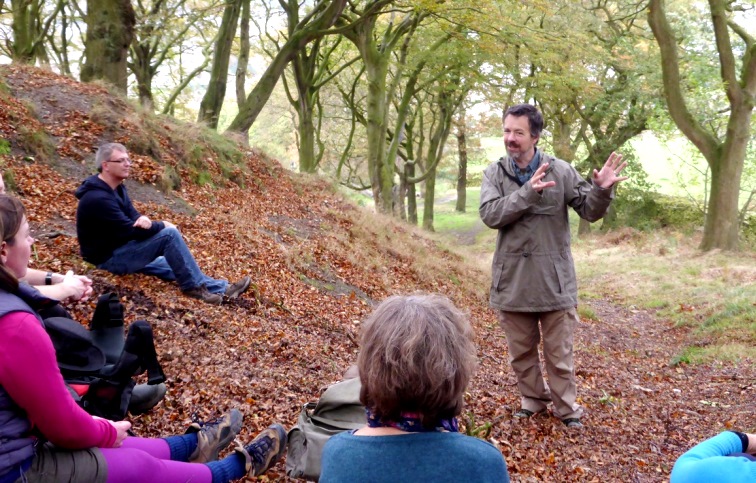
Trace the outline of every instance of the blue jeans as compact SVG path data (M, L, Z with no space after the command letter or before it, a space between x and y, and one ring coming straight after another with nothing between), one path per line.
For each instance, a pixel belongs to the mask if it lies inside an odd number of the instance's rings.
M198 266L179 231L174 228L165 228L146 240L129 242L115 250L109 259L97 267L118 275L133 273L140 273L156 276L167 281L177 281L180 289L184 291L204 285L210 293L224 293L228 285L227 280L216 280L204 274Z

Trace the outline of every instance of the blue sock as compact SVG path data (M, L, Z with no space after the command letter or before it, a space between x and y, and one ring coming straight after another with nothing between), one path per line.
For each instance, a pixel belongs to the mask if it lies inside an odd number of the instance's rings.
M190 456L198 446L198 437L196 432L182 435L172 436L164 438L170 449L171 460L176 461L187 462Z
M212 483L226 483L230 481L239 479L247 475L245 461L243 456L235 452L234 453L221 460L207 463L205 464L211 469L212 479Z

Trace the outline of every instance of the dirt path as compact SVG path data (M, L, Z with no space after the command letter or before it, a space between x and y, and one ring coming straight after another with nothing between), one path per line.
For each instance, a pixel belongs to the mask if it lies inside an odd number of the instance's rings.
M514 420L511 415L518 402L514 378L507 366L501 365L502 382L511 396L496 414L500 419L491 435L500 443L514 481L619 481L628 482L667 481L675 459L695 443L726 429L752 429L754 424L753 409L755 371L750 363L738 368L728 364L672 367L669 363L684 345L687 330L673 327L646 311L628 310L605 300L589 303L599 319L581 321L576 334L575 358L579 397L586 410L585 428L580 432L567 430L555 417L543 416L527 421ZM496 348L487 346L485 353Z

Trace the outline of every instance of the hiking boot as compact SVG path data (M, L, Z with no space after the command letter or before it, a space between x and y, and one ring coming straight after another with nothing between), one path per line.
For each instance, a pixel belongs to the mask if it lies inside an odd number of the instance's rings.
M524 408L520 408L518 411L513 414L513 417L519 419L528 419L532 417L537 414L539 414L545 411L545 410L534 412L530 410Z
M190 456L188 461L194 463L205 463L217 460L220 452L223 449L234 439L241 429L243 417L242 413L236 409L232 409L230 412L221 418L205 423L195 422L187 429L186 433L197 433L198 443L194 451Z
M567 418L562 420L562 421L568 428L572 428L579 429L583 428L583 424L581 422L579 418Z
M189 297L195 298L207 303L212 304L221 304L223 299L221 294L212 293L208 291L206 287L204 285L197 287L183 291L183 294Z
M251 278L248 276L246 276L237 282L228 286L225 291L225 295L228 299L232 299L236 298L243 293L248 289L251 283Z
M287 433L284 427L279 424L273 424L262 432L248 445L244 447L240 446L236 448L236 452L244 458L248 477L255 477L263 474L277 462L283 455L286 449L287 439Z

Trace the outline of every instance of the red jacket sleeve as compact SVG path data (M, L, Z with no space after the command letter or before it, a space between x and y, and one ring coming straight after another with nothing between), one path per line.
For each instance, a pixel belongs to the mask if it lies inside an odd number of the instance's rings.
M38 320L31 313L13 312L0 318L0 383L15 403L25 410L30 421L50 441L58 446L69 449L82 449L94 447L112 447L117 437L116 429L106 420L96 420L77 405L67 390L56 361L55 353L51 340Z

